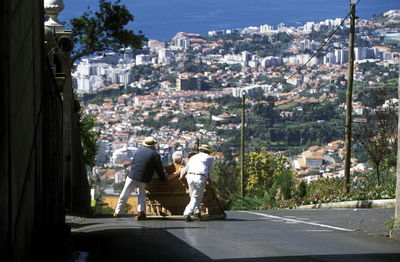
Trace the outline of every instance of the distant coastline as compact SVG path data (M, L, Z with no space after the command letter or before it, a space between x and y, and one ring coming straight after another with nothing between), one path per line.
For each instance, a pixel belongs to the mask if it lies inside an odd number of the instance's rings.
M207 35L207 31L241 28L266 24L276 26L280 23L284 23L288 26L297 26L309 21L318 22L326 19L343 18L348 13L349 0L284 0L280 1L266 0L250 0L246 1L224 0L204 0L200 2L195 2L183 0L152 0L131 2L127 0L122 1L136 18L130 28L137 31L141 30L148 38L166 41L170 40L177 32L187 32ZM360 0L357 9L357 15L361 18L367 19L392 9L400 9L400 4L398 0L379 1L375 0ZM67 22L72 18L81 15L88 5L95 11L98 0L64 0L65 9L60 15L61 20Z

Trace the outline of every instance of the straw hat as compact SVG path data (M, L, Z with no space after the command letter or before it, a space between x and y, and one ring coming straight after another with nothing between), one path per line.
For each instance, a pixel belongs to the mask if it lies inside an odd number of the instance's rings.
M142 142L143 146L150 147L155 147L158 142L152 137L146 137L143 142L143 144Z
M204 144L200 146L199 146L198 150L202 152L208 153L208 154L212 153L212 151L211 147L205 144Z

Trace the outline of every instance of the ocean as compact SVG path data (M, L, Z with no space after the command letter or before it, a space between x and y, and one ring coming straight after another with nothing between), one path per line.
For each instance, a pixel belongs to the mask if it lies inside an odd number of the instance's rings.
M129 10L135 17L134 23L129 24L129 28L136 32L140 30L147 38L168 41L178 32L188 32L206 35L209 30L232 29L267 24L275 26L282 22L289 26L298 26L310 21L318 22L326 19L343 18L347 15L349 8L349 0L139 0L122 0L121 3L126 5ZM356 8L356 14L361 18L367 19L392 9L400 9L400 0L360 0ZM89 5L92 10L97 10L98 0L64 0L65 10L59 15L60 21L67 22L72 18L80 16Z

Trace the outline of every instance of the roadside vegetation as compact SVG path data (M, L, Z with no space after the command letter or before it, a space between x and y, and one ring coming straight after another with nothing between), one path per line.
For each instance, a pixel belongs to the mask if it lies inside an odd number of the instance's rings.
M245 163L246 168L245 181L245 195L242 197L236 192L240 192L240 166L231 162L217 163L212 176L218 193L225 202L226 209L231 210L271 209L286 208L294 208L301 205L316 204L345 201L360 200L391 199L395 198L396 182L394 167L387 164L382 165L380 176L380 183L378 186L377 174L375 169L365 174L352 173L352 178L361 176L364 178L352 184L350 193L346 194L344 187L344 180L340 178L322 178L307 184L304 180L296 178L293 172L290 168L286 157L280 154L270 154L264 150L257 152L253 152L247 155Z

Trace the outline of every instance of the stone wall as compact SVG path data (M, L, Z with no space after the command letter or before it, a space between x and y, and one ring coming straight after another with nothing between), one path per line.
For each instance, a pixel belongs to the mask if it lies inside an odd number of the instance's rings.
M40 261L62 261L53 256L63 256L64 247L67 242L69 234L64 221L64 199L62 165L62 103L60 95L56 90L56 84L52 73L43 53L43 1L31 0L1 0L0 5L0 100L0 119L1 123L0 138L0 261L34 261L36 257Z

